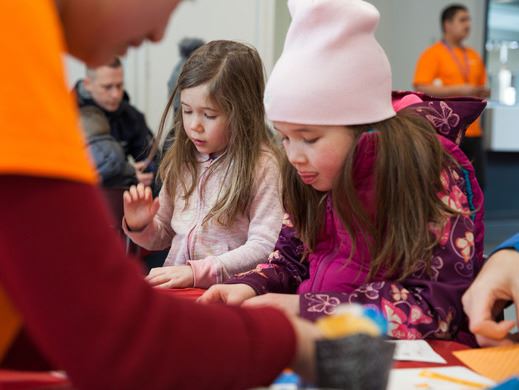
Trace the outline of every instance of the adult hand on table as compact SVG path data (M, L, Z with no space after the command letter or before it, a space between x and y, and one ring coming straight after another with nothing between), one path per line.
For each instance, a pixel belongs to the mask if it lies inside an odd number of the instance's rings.
M192 268L188 265L182 265L178 266L171 266L152 268L146 279L152 286L163 288L184 288L193 287L194 279Z
M495 317L504 307L507 301L514 301L517 315L519 315L519 252L505 249L497 252L490 257L471 286L466 292L462 299L464 309L469 318L471 331L476 334L477 341L482 346L501 345L519 341L518 335L513 335L509 332L518 323L510 320L496 322Z
M143 229L152 221L160 206L159 199L153 199L151 188L139 183L137 186L131 186L128 191L125 191L123 195L124 215L125 220L128 227L131 231L138 231Z

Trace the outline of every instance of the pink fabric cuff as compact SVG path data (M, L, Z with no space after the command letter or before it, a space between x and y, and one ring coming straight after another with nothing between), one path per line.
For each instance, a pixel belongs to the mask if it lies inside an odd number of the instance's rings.
M207 288L214 284L222 282L221 270L221 266L220 262L216 256L209 256L205 258L198 260L190 260L187 262L191 267L193 271L194 287L199 288Z
M414 94L410 94L400 98L393 98L392 100L392 104L395 111L397 112L413 104L424 102L423 101L418 95Z

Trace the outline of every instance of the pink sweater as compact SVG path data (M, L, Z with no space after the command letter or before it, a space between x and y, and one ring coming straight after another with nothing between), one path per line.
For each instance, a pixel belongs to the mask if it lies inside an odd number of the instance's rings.
M213 221L202 225L203 220L215 203L221 187L225 166L221 167L208 176L208 168L219 159L209 160L207 155L200 155L200 169L199 182L186 208L184 200L177 196L173 205L165 188L159 193L160 207L153 221L141 232L130 232L123 220L123 230L137 244L149 250L160 250L172 246L163 266L191 264L194 275L194 286L204 288L216 283L222 283L232 275L253 269L257 264L265 261L273 249L281 228L283 214L280 193L279 167L274 157L268 152L263 152L256 170L256 178L250 206L237 217L230 226L224 227Z

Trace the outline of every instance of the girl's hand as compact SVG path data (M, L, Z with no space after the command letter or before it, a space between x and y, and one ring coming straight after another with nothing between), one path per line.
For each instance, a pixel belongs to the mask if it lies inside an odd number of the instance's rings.
M151 188L139 183L137 186L131 186L128 191L125 191L123 195L124 211L124 217L127 225L130 230L138 231L144 229L152 221L160 206L158 197L154 200L153 200Z
M179 266L172 266L153 268L145 279L153 286L161 288L184 288L193 287L194 281L192 268L188 265L183 265Z
M269 306L274 307L281 310L290 315L298 315L300 306L299 295L295 294L282 294L270 293L254 297L247 300L241 306L248 307L252 307Z
M218 284L211 287L201 296L197 300L197 302L206 303L223 303L231 305L239 305L249 298L256 296L255 291L249 286L245 284Z

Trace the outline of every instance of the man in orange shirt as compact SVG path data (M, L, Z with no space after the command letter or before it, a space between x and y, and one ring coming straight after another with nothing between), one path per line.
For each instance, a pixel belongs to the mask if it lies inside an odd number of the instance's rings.
M23 324L29 335L52 364L66 371L76 389L243 389L269 384L284 367L292 365L309 375L313 369L313 344L319 333L315 326L270 308L247 310L237 307L202 305L165 295L149 287L136 261L126 258L122 244L110 225L110 216L96 183L96 176L88 160L73 98L66 85L62 59L65 50L92 66L98 66L145 40L157 41L162 38L170 15L180 0L18 0L0 2L0 51L4 55L0 64L0 74L10 76L3 79L0 100L0 361Z
M444 97L453 96L489 97L489 90L486 86L486 73L482 59L476 51L463 45L463 41L467 38L470 32L471 20L468 9L464 5L453 4L444 9L441 15L441 25L443 33L443 39L425 50L418 61L413 83L416 90L423 92L429 95ZM484 154L482 142L482 131L479 119L473 123L467 130L465 139L461 145L462 149L473 163L480 186L484 188Z

